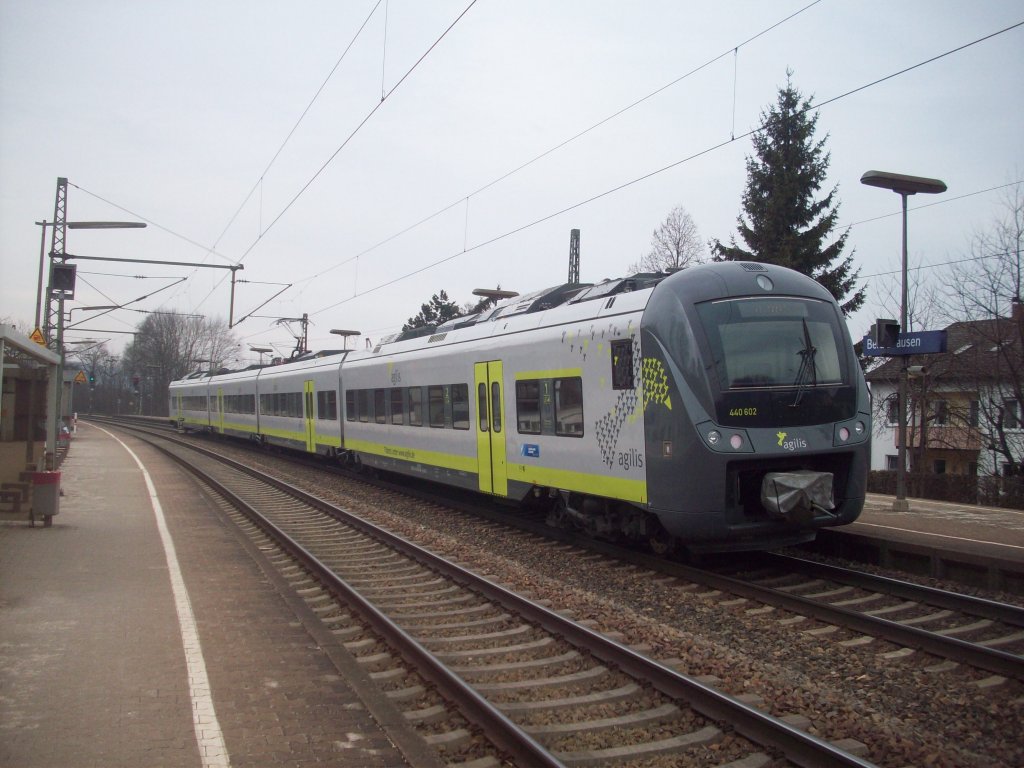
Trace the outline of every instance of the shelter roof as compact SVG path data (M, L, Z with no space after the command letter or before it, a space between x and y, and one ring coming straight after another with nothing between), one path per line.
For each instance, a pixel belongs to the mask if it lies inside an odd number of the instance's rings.
M27 336L18 332L13 325L0 324L0 338L4 351L4 363L11 362L16 363L27 358L43 364L55 365L59 363L60 359L59 355L51 350L37 343Z

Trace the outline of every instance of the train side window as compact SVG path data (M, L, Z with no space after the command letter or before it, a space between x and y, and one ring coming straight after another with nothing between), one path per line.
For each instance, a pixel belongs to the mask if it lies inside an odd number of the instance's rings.
M346 419L349 421L355 421L357 417L356 391L351 389L346 391Z
M403 388L398 387L396 388L391 388L390 393L391 421L392 425L404 425L404 409Z
M614 390L633 389L635 385L634 378L634 367L632 338L625 340L617 340L610 343L612 371L612 385Z
M374 419L377 424L386 424L386 409L387 391L384 389L376 389L373 391L374 407Z
M412 387L408 389L409 411L409 424L412 426L422 426L423 422L422 403L422 388L418 387Z
M525 434L541 434L540 394L540 380L524 380L516 382L516 399L518 432Z
M357 390L358 418L359 422L367 423L369 420L370 393L371 391L364 389Z
M478 384L478 410L479 430L482 432L487 432L489 428L488 419L487 396L487 391L486 384L482 382Z
M582 437L584 432L582 380L579 376L554 380L555 398L555 412L556 434L564 436Z
M493 429L495 433L501 433L502 428L500 385L498 382L492 382L491 387L491 409Z
M452 423L454 429L467 430L470 424L468 384L456 384L451 386L452 406Z
M337 396L335 390L317 391L317 418L321 420L337 421Z
M428 389L428 414L430 427L437 428L443 428L445 425L445 409L444 386L430 386Z

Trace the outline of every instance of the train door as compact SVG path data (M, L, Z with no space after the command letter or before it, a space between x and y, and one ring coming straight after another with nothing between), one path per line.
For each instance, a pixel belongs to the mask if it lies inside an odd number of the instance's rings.
M312 453L316 453L316 442L315 419L316 415L314 410L315 404L315 388L313 380L306 380L304 384L305 420L306 450Z
M479 485L481 491L501 496L507 496L506 450L503 398L502 360L475 363L475 385L478 407L477 432Z
M224 434L224 405L223 392L222 388L218 387L216 401L217 407L217 411L215 424L219 433Z

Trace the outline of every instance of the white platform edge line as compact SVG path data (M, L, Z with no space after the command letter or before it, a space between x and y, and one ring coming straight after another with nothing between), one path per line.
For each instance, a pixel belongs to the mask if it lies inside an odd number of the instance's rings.
M141 471L149 494L165 554L178 618L188 674L193 723L199 754L204 768L229 768L230 761L220 726L215 713L208 676L190 600L177 557L173 540L168 528L158 495L147 469L137 455L122 441L106 429L93 425L120 444L133 459Z

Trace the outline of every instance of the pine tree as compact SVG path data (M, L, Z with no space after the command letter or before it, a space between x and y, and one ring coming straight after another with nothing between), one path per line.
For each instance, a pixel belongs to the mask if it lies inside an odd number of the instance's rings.
M845 231L829 244L825 242L836 225L839 207L836 186L821 200L814 199L826 177L831 156L824 150L827 137L815 142L814 134L818 117L812 110L811 99L804 100L791 81L792 72L787 72L787 86L779 91L777 104L761 114L763 128L752 136L756 157L747 157L747 187L742 199L742 212L737 218L739 234L748 248L738 246L734 235L727 247L716 239L711 247L716 260L750 260L776 264L794 269L812 277L830 291L847 315L859 308L866 298L864 288L854 291L859 272L853 269L853 256L842 254L849 232Z
M428 304L422 304L420 313L414 317L408 319L402 330L406 331L421 327L438 325L461 314L458 304L450 299L445 291L441 290L438 294L434 294Z

